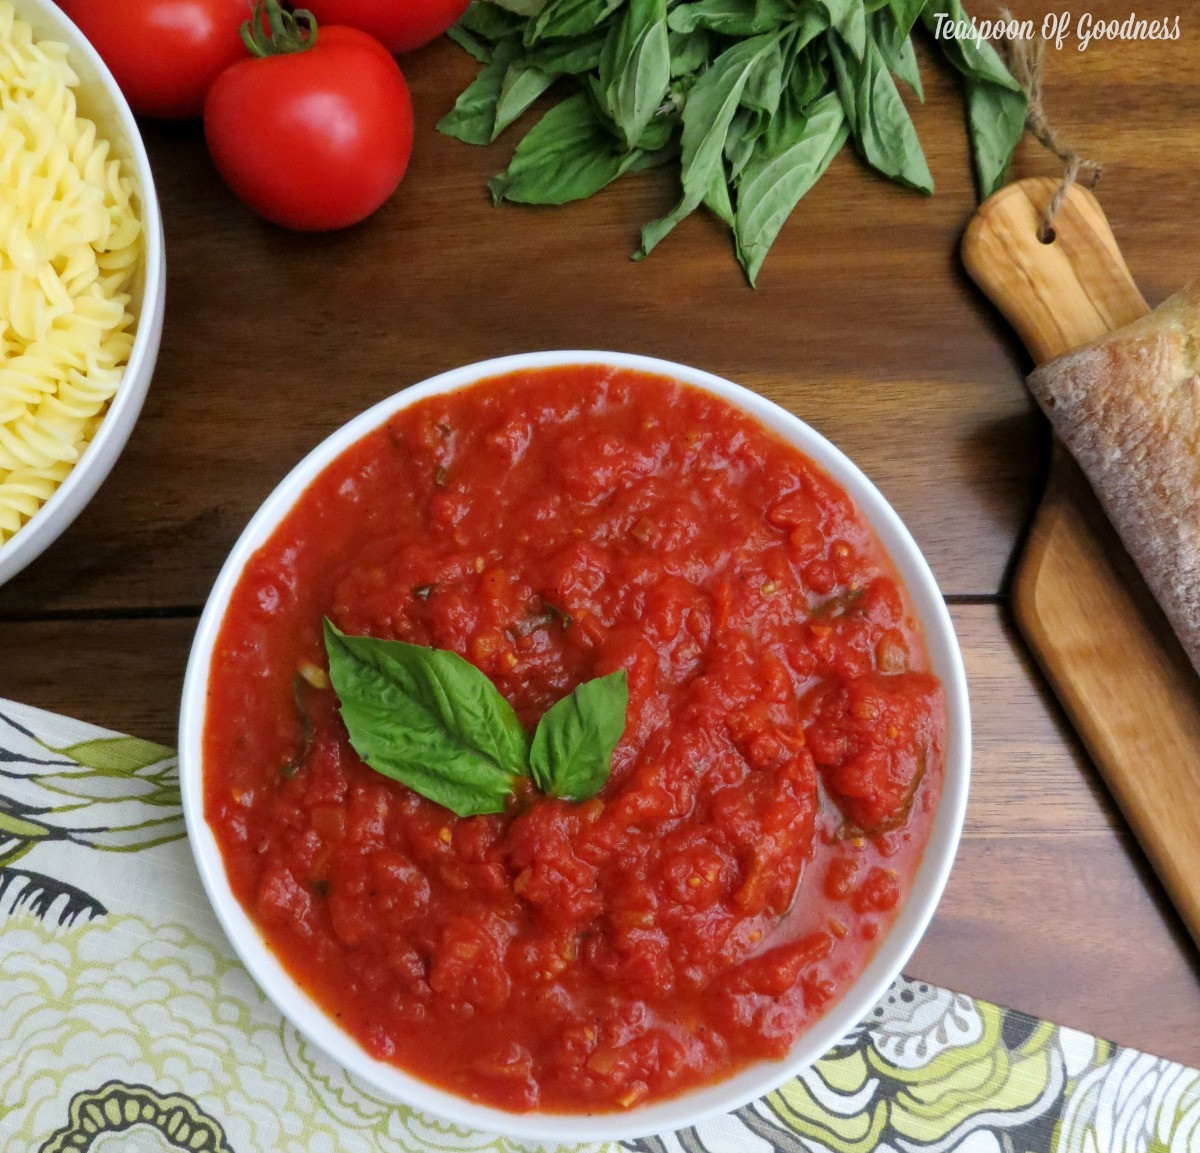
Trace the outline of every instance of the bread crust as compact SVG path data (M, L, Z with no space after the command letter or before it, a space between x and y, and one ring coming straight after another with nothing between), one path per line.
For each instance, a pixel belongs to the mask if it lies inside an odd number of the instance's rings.
M1038 368L1027 380L1032 393L1083 470L1196 668L1200 669L1200 283L1196 281L1138 321Z

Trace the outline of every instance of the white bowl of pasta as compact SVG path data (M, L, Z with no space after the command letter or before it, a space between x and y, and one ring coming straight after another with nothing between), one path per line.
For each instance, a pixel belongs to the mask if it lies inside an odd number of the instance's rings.
M0 584L26 566L61 534L94 495L124 447L142 407L158 352L165 304L165 264L162 226L148 159L134 118L110 73L82 35L50 0L0 0Z

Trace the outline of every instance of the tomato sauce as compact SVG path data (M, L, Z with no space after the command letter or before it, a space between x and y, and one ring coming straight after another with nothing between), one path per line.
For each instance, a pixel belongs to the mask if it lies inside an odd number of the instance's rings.
M204 744L206 815L221 847L232 888L288 970L369 1053L474 1100L511 1110L612 1111L712 1082L759 1058L779 1058L861 971L909 890L940 794L945 744L944 701L910 608L884 553L850 498L809 460L723 400L667 379L582 365L517 374L414 404L348 450L317 478L241 576L220 631L210 680ZM462 819L366 767L352 751L325 676L322 616L344 631L456 650L490 677L531 730L545 710L584 680L625 668L631 699L609 781L594 799L577 804L523 792L503 814Z

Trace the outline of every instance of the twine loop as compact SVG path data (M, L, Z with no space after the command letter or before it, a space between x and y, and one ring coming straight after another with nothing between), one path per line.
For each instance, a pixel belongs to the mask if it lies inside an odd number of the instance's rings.
M1028 100L1026 128L1041 144L1065 165L1064 175L1056 191L1043 212L1039 222L1038 237L1045 244L1053 240L1053 222L1073 184L1079 182L1088 188L1094 188L1100 180L1103 168L1099 162L1082 157L1064 142L1047 116L1042 99L1043 65L1046 41L1041 36L1030 39L1015 38L1008 42L1008 66L1014 78L1026 93ZM1005 11L1003 18L1011 21L1011 14Z

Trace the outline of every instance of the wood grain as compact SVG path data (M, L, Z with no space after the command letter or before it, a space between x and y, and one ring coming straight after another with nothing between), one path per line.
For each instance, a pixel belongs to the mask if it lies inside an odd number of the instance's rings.
M1017 573L1013 605L1021 628L1194 938L1200 943L1200 680L1105 518L1093 493L1065 451L1056 446L1047 488ZM1026 180L999 191L973 217L963 241L963 258L969 273L1017 330L1039 365L1143 316L1149 311L1129 272L1098 202L1078 185L1070 190L1054 223L1053 243L1038 240L1038 221L1056 186L1049 180Z

